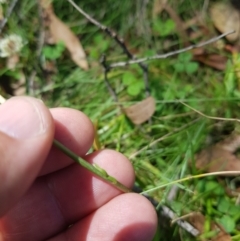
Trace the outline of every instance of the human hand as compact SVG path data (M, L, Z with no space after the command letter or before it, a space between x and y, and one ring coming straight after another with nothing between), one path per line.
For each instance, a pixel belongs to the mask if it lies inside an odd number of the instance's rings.
M95 163L104 168L107 172L129 188L134 184L134 171L129 161L120 153L109 150L102 150L86 155L93 142L94 130L90 120L81 112L66 108L56 108L48 110L41 101L28 97L15 97L0 106L0 215L0 241L36 241L40 240L63 241L91 241L120 241L127 240L131 241L152 240L157 224L157 219L155 211L150 202L142 196L132 193L121 194L118 190L94 176L88 171L74 163L59 150L51 146L54 137L78 155L90 162Z

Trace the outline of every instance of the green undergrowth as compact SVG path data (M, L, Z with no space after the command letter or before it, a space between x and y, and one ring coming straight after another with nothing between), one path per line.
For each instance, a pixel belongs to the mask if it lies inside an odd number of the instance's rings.
M148 62L150 91L156 102L156 110L150 121L138 126L134 125L122 112L107 89L102 68L99 63L99 59L104 52L107 57L107 63L127 60L119 46L111 39L81 16L67 1L63 0L54 1L55 13L79 36L86 52L91 67L89 71L83 71L73 63L63 45L51 46L45 46L40 57L37 54L39 30L35 28L40 21L36 13L37 7L35 1L21 0L15 14L10 17L6 30L6 34L15 33L21 35L26 42L20 56L20 61L16 70L9 70L1 71L0 79L8 76L11 82L17 82L18 72L23 71L29 81L33 68L36 72L36 88L32 92L28 81L26 86L29 94L44 100L49 107L65 106L80 110L87 114L97 127L99 141L102 147L114 149L129 157L136 171L136 185L147 191L175 180L191 175L195 175L201 172L195 168L195 154L209 145L207 141L211 136L212 131L216 125L223 122L206 118L184 105L181 101L202 112L206 115L229 118L239 118L239 80L236 73L236 65L233 64L231 55L224 53L209 46L205 47L208 51L225 55L228 59L226 71L218 71L193 61L191 52L187 52L165 59ZM142 15L142 1L130 1L126 0L112 1L108 0L104 1L89 0L87 1L75 1L88 13L102 23L114 29L121 36L125 38L128 48L138 56L148 56L182 48L184 43L177 33L174 22L165 12L154 20L151 14L153 3L146 6L146 15ZM169 201L168 196L173 186L162 187L148 194L160 204L169 206L179 217L194 212L201 212L206 216L205 231L210 236L210 221L220 222L233 237L239 235L238 227L240 218L236 211L236 197L229 197L222 186L235 187L230 180L221 179L224 185L220 185L216 178L204 178L195 180L190 180L176 185L178 190L174 200ZM146 97L144 87L143 74L138 65L132 65L124 68L113 69L108 74L109 81L116 93L119 101L124 108L142 100ZM200 1L185 0L180 2L178 7L173 7L176 11L185 21L195 16L194 11L200 11L204 4ZM167 233L161 230L155 240L181 240L197 240L185 232L179 232L179 227L175 224L172 230ZM53 61L57 69L56 73L45 73L40 66L47 60ZM162 47L165 42L171 43L167 50ZM206 21L210 21L206 12ZM5 60L0 59L2 66Z

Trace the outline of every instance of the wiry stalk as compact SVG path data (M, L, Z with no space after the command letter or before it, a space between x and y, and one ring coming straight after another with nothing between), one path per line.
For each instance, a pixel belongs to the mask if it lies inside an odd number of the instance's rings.
M58 148L64 153L77 163L79 164L94 174L98 177L102 179L106 182L110 184L121 191L126 193L127 192L131 192L131 190L118 181L113 177L109 175L106 171L97 165L95 164L92 165L78 156L61 143L54 139L53 144Z

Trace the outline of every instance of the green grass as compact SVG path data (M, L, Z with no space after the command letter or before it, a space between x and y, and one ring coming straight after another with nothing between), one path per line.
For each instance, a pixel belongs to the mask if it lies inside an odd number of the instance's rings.
M233 63L230 54L226 71L217 71L203 65L199 65L191 60L191 54L187 53L166 59L149 62L149 79L151 94L156 99L156 110L151 122L136 126L122 113L108 92L104 81L102 69L98 62L100 55L105 52L109 62L116 62L124 59L122 52L115 42L86 20L65 0L54 1L55 13L72 28L77 35L81 37L81 41L87 53L89 62L93 67L88 71L80 70L70 59L66 50L55 61L58 71L54 73L44 73L40 67L45 61L44 56L37 57L39 29L37 28L39 21L35 1L20 0L16 9L16 14L11 15L4 34L16 33L22 36L26 43L21 53L20 61L16 70L8 70L0 75L1 79L10 76L11 82L17 82L16 74L23 70L28 82L32 72L36 70L36 88L32 93L27 82L27 91L36 97L41 98L51 107L62 106L75 108L84 112L97 124L99 140L102 147L111 148L121 152L129 157L136 171L136 184L144 190L148 190L175 180L200 173L194 166L194 154L206 147L206 139L217 122L203 117L199 115L178 101L181 100L196 109L208 115L229 118L238 118L240 97L236 72L237 67ZM127 46L138 56L144 56L167 51L162 48L165 42L171 42L168 51L183 47L183 43L177 32L169 26L165 26L166 30L164 36L157 32L157 28L149 34L146 29L151 29L155 20L151 16L152 1L146 8L146 25L141 31L139 27L140 1L130 1L126 0L116 1L107 0L103 1L89 0L91 1L76 1L82 8L99 21L115 30L126 39ZM172 202L167 200L171 186L154 191L150 195L161 204L167 205L180 216L196 211L200 211L210 220L223 223L227 205L234 210L236 198L229 198L215 178L204 178L200 180L191 180L177 185L179 189L175 198ZM139 81L143 81L141 69L136 65L124 68L114 69L109 74L109 80L124 108L145 98L145 94L143 90L135 96L131 95L123 81L124 75L129 74ZM179 0L179 6L175 8L185 21L195 16L195 11L201 10L203 6L202 1ZM172 231L160 230L158 240L179 240L179 235L185 241L196 240L185 232L180 232L176 224ZM240 219L239 215L229 215L229 219L233 224L229 231L233 237L239 235L238 223ZM167 14L162 14L161 24L173 24L166 21L170 18ZM222 51L206 45L208 52L220 53ZM5 60L0 58L0 65L5 66ZM229 185L228 180L222 179ZM206 232L209 231L206 223ZM188 160L192 160L191 166ZM201 40L197 38L196 43ZM217 189L216 193L211 191ZM210 19L205 20L211 23Z

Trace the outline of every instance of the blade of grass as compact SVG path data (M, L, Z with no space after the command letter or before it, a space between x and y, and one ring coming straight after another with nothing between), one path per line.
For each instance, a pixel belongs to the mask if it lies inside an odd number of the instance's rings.
M197 179L209 176L217 176L236 175L240 175L240 171L221 171L219 172L215 172L207 173L191 176L186 177L181 179L175 180L161 185L148 190L141 193L139 194L146 194L160 189L168 186L171 185L183 182L194 179Z

